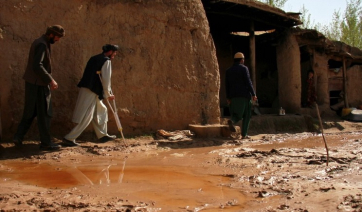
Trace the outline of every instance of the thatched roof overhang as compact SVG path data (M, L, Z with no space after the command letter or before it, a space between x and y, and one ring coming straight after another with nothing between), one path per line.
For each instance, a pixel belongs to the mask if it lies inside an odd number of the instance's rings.
M202 0L210 26L213 31L234 32L250 32L250 23L254 22L254 31L264 31L276 29L290 28L302 24L301 20L299 18L300 13L287 13L282 10L254 0Z

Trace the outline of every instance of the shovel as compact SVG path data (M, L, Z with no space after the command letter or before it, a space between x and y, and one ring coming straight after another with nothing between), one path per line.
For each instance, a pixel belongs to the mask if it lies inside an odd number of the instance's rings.
M252 105L254 113L258 115L261 115L261 113L259 109L259 105L258 100L254 100L256 101L252 101Z
M123 129L117 112L117 109L114 98L113 101L112 99L113 105L114 108L113 109L108 99L106 99L107 102L113 114L116 121L116 124L119 131L122 137L124 145L127 147L123 133Z
M113 108L109 101L107 97L106 99L107 103L113 114L116 122L117 127L122 137L124 145L127 147L123 133L123 129L117 112L117 108L116 106L115 99L112 100L113 104ZM102 82L101 73L101 71L97 71L97 73L99 76L101 82ZM112 89L110 92L112 96L113 94Z

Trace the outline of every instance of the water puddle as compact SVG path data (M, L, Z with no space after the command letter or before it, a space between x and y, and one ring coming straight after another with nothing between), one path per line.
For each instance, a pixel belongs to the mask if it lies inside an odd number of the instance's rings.
M105 193L117 196L126 196L130 198L134 197L138 199L155 202L155 206L160 206L160 208L177 208L181 205L186 209L196 208L211 211L223 208L227 211L227 207L232 211L245 207L245 203L247 199L243 193L237 189L230 188L231 176L221 175L203 174L201 168L191 168L187 166L175 166L167 164L156 165L152 163L143 164L135 163L126 164L126 160L118 161L104 161L80 163L72 165L41 163L20 162L8 161L1 164L0 169L0 183L8 181L18 181L25 184L54 189L65 189L84 185L88 186L95 187L100 194Z
M80 185L108 184L113 183L121 183L123 175L124 163L110 163L102 162L98 164L87 164L87 163L71 166L57 165L53 165L46 163L12 162L2 163L2 169L0 169L0 178L3 181L15 180L31 185L48 188L68 188Z

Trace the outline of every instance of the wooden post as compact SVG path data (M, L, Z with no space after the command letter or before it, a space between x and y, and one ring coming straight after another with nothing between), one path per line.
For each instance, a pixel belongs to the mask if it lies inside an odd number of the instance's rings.
M255 66L256 62L255 50L255 38L254 23L255 22L251 21L250 26L249 38L250 56L250 70L252 78L252 81L255 92L256 92L256 70Z
M1 117L1 107L0 109L0 142L2 139L2 130Z
M328 147L327 142L324 135L323 125L320 115L318 105L319 104L315 103L316 108L318 117L319 118L319 122L321 130L322 136L324 141L327 157L326 164L328 167L329 161L329 151Z
M347 76L346 69L346 63L344 55L343 57L343 83L344 99L344 106L345 108L349 108L348 100L347 95L347 85L346 80Z

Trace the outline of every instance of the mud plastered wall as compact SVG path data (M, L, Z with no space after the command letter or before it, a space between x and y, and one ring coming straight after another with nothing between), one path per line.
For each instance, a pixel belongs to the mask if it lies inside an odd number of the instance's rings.
M279 82L278 85L279 105L284 108L290 113L296 113L300 112L301 92L301 84L300 61L300 55L299 46L297 42L295 37L288 31L284 36L280 45L278 45L276 49L277 53L277 58L278 78Z
M72 127L71 119L78 93L77 85L82 75L87 60L93 55L101 53L101 47L107 43L119 44L120 48L118 55L113 61L112 88L115 95L120 118L126 135L133 135L149 133L158 129L173 130L187 128L188 124L215 124L220 122L219 99L219 74L215 48L209 31L209 27L201 1L110 0L106 1L94 0L77 0L73 1L63 0L54 1L42 0L35 1L25 0L7 0L0 4L0 45L3 53L0 59L1 68L0 89L0 101L3 135L11 138L21 118L24 100L24 82L22 78L25 68L31 43L45 32L47 25L61 24L66 29L66 36L52 46L53 76L60 88L52 93L54 115L51 128L54 135L65 135ZM117 133L113 117L109 113L110 121L108 125L110 132ZM34 123L28 135L37 135L36 123Z
M329 100L328 79L328 59L326 55L324 54L319 53L315 52L313 55L313 71L315 72L316 88L317 102L320 107L327 109L329 109Z
M346 79L347 87L347 95L349 106L350 107L360 108L361 104L362 106L361 96L362 84L361 86L362 76L362 66L360 65L355 65L348 69L347 70L347 81Z

